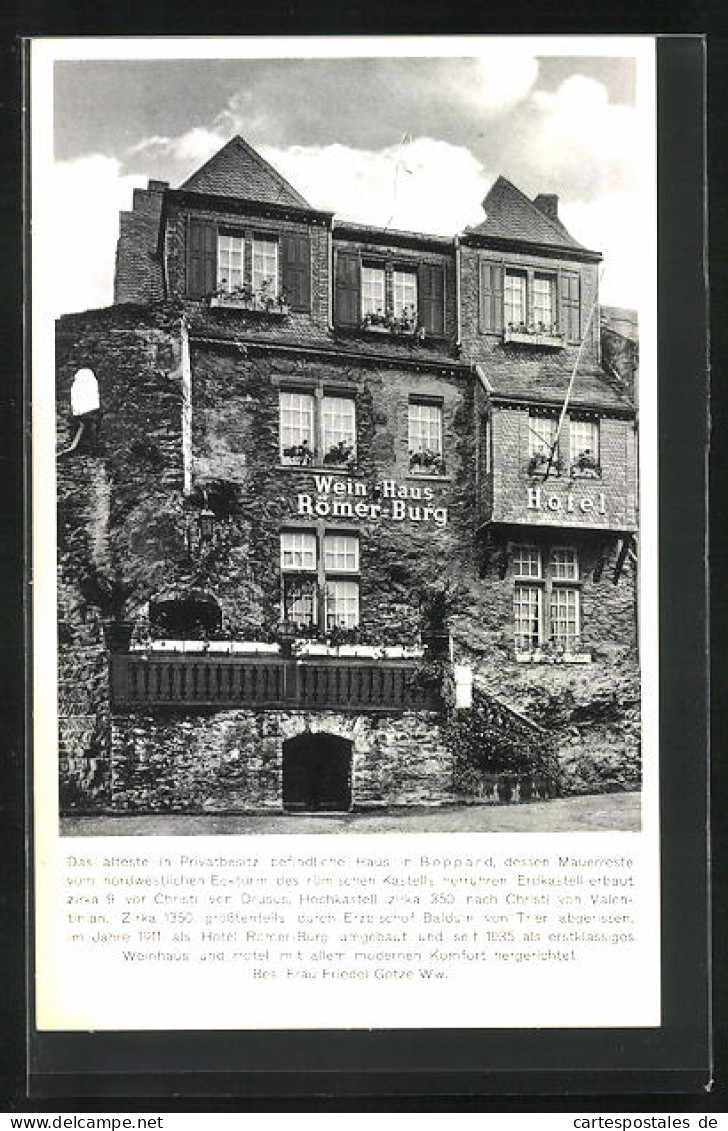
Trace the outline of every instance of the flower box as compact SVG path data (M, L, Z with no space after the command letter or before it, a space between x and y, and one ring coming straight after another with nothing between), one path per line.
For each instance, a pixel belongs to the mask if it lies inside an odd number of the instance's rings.
M264 298L232 293L221 293L210 297L210 309L216 309L231 310L249 313L269 318L283 318L289 314L289 306L283 299Z
M504 342L552 349L560 349L565 346L564 336L552 330L523 327L507 327L504 332Z
M593 661L590 652L571 652L555 653L537 649L533 651L516 652L516 662L520 664L589 664Z

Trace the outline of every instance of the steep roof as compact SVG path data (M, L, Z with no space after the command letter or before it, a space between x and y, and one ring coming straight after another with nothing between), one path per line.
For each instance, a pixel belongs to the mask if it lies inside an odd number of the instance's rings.
M267 162L246 142L240 136L234 137L183 183L180 189L222 196L233 197L270 204L285 204L306 208L310 207L307 201Z
M505 177L499 176L482 203L487 217L479 224L466 230L495 238L566 248L585 250L570 234L559 219L548 216L532 201Z

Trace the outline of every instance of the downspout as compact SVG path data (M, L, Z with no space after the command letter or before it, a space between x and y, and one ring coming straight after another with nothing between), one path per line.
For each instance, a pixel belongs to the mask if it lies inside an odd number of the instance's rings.
M183 493L186 498L192 493L193 456L192 447L192 378L190 358L189 336L184 314L180 324L180 336L181 350L180 367L182 386L182 446L183 468Z
M333 219L327 229L328 256L327 307L328 331L333 332L333 297L334 275L334 266L333 259L334 255L333 246L333 233L332 235Z
M460 277L461 263L461 251L459 237L457 234L454 238L455 256L455 276L456 298L456 349L459 350L461 346L461 281Z

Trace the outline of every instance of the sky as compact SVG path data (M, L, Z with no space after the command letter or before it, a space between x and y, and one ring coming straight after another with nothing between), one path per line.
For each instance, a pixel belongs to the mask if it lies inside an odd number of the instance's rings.
M341 218L449 236L483 219L482 200L500 173L531 197L540 192L559 194L561 219L579 242L605 254L601 301L626 307L636 302L635 253L641 242L641 223L635 195L640 158L633 58L535 55L526 40L479 44L477 57L186 59L56 61L54 67L53 243L49 269L57 273L57 313L106 306L112 301L114 260L119 210L131 208L133 187L144 187L149 178L166 180L175 188L234 135L239 134L273 164L313 206L334 211Z

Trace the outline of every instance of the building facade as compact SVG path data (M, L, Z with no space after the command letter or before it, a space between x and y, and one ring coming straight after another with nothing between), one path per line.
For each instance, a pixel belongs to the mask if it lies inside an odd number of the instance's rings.
M113 307L62 318L58 324L59 669L61 800L63 810L159 811L342 810L371 806L548 797L556 792L635 788L639 781L639 678L636 599L637 459L634 389L630 376L602 363L597 254L581 247L559 222L556 197L527 198L502 177L487 195L484 222L452 239L341 222L309 204L243 140L236 137L177 190L152 180L120 221ZM81 369L97 381L98 406L75 413L70 400Z

